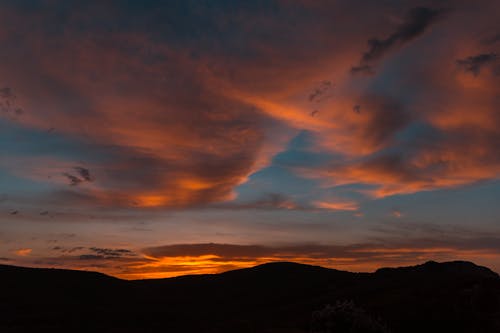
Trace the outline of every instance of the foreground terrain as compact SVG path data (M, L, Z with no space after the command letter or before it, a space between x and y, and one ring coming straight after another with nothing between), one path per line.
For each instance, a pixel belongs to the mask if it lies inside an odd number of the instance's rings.
M374 273L353 273L293 263L274 263L213 275L188 276L166 279L126 281L92 272L0 266L0 332L264 332L328 332L324 327L333 327L329 324L318 327L313 319L326 305L350 304L367 316L383 324L389 332L500 332L500 277L490 270L470 263L457 261L444 263L428 262L419 266L380 269ZM380 332L375 330L360 329L354 332Z

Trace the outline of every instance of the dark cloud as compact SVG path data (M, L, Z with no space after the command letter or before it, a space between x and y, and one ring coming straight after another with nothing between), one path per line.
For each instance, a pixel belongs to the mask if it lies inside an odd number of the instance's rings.
M267 256L276 251L265 246L255 245L242 245L226 244L206 243L204 244L184 244L168 245L164 246L147 248L142 251L146 254L155 257L168 257L191 256L215 255L221 257L229 259L244 258L253 258L263 256Z
M323 81L316 87L314 89L310 94L308 98L309 102L319 102L323 100L332 96L331 90L334 86L331 81L326 80L324 81Z
M434 23L443 17L447 10L441 9L435 9L423 7L417 7L408 11L403 23L398 26L395 31L385 38L372 38L367 41L369 47L368 51L364 52L359 65L351 68L351 73L354 74L360 73L365 74L373 74L373 68L369 64L380 59L388 52L396 46L400 46L412 40L421 35Z
M495 53L485 53L483 54L479 54L474 56L470 56L464 59L457 60L457 65L461 68L466 72L471 72L475 76L479 75L482 68L498 62L500 59L499 55Z
M93 181L93 179L88 169L81 167L74 167L73 169L78 173L79 177L72 174L66 172L62 174L69 180L69 185L74 186L76 186L84 182L89 182Z
M375 72L374 68L370 65L358 65L360 66L355 66L351 67L350 73L354 75L360 74L369 76L375 74Z
M7 99L11 99L15 98L15 96L11 88L7 87L5 87L0 89L0 98Z
M74 167L74 168L78 173L83 180L86 181L91 182L92 180L92 178L89 170L85 168L81 167Z
M12 89L8 87L0 88L0 111L3 111L5 113L10 114L16 117L23 115L24 111L18 104L17 97L14 93Z
M102 260L106 259L106 257L101 255L88 254L84 254L77 257L81 260Z
M85 247L78 246L76 247L71 247L69 248L60 246L56 246L52 248L52 250L59 251L63 253L71 253L86 249L85 248Z
M88 249L96 253L96 254L108 257L117 257L134 255L134 252L127 249L116 249L106 248L90 247Z
M74 247L69 247L56 246L51 249L62 253L69 254L77 252L89 251L93 252L88 256L87 260L91 258L91 255L101 256L108 259L112 258L116 258L128 256L135 256L136 254L132 251L127 249L115 248L88 247L80 247L82 246ZM88 254L83 254L86 255Z
M84 247L80 246L76 247L71 247L55 246L51 248L54 251L61 252L62 256L57 258L61 260L70 261L75 259L79 260L92 261L121 261L131 259L137 257L136 253L128 249L114 248L88 247Z
M69 185L74 186L76 186L83 182L83 180L75 176L68 173L63 173L63 177L64 175L69 181Z
M442 17L446 11L442 9L436 9L421 7L417 7L412 9L407 13L405 21L390 35L384 39L374 38L368 40L369 50L363 54L361 61L364 62L369 62L380 59L389 50L395 45L400 44L400 45L412 40L425 32L428 27Z

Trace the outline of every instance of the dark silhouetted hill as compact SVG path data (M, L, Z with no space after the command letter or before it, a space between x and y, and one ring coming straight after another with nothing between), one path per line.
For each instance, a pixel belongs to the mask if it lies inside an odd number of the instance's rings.
M467 332L500 333L500 277L490 270L470 263L457 261L444 263L428 262L418 266L380 269L374 273L353 273L294 263L273 263L212 275L196 275L165 279L126 281L93 272L27 268L0 265L0 332L205 332L337 332L326 327L344 327L362 321L383 328L383 332ZM355 324L349 332L376 332Z

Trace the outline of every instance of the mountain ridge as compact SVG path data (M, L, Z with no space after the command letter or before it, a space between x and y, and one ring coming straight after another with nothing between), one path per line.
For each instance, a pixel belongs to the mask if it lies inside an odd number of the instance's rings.
M183 276L165 279L123 280L95 272L21 267L0 265L0 331L5 332L131 332L236 332L311 332L311 319L316 311L340 304L342 311L348 310L378 318L394 333L433 332L500 333L500 276L489 269L469 262L456 261L443 263L429 262L415 266L380 269L372 273L356 273L289 262L270 263L216 274Z
M226 274L234 274L234 272L239 272L265 270L267 268L288 267L286 268L296 267L307 268L317 270L321 270L355 274L380 274L388 272L419 271L420 269L452 267L457 268L466 268L473 269L478 272L480 271L484 274L490 274L494 276L500 277L500 274L485 266L478 265L472 262L460 260L440 262L432 261L432 260L417 265L390 267L383 267L379 268L373 272L354 272L341 270L315 265L306 264L289 261L269 262L250 267L236 269L218 273L206 274L189 274L166 278L137 279L127 280L100 272L89 270L68 269L48 267L34 267L0 264L0 273L5 273L5 271L25 270L26 271L31 270L40 272L44 271L49 272L62 272L71 274L75 272L81 272L87 274L93 274L124 281L153 281L177 279L187 277L204 277Z

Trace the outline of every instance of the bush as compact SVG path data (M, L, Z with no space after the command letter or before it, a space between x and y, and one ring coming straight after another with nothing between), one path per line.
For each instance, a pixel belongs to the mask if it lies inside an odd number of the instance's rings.
M355 306L353 301L344 301L342 302L338 302L334 305L327 305L321 310L314 312L312 316L311 333L389 333L388 328L378 320L369 315L362 309Z

